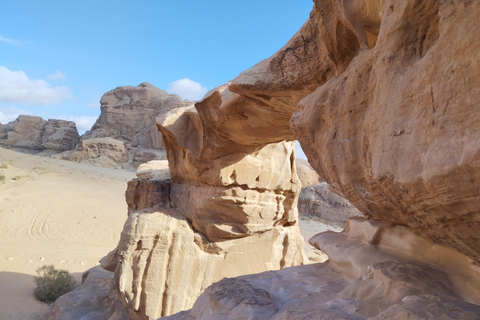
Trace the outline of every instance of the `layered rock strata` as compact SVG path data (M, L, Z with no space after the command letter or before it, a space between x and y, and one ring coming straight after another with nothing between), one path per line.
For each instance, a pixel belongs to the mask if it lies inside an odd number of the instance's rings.
M257 304L270 308L264 316L271 319L334 318L369 318L384 319L403 316L448 318L453 309L465 318L478 318L478 307L469 303L479 304L478 282L480 255L480 244L477 231L480 221L480 144L479 116L475 106L479 93L476 82L479 67L475 58L480 45L475 22L480 10L480 4L474 2L422 1L326 1L316 1L310 18L288 44L272 57L261 62L226 85L209 94L197 106L213 124L211 129L220 139L234 141L233 147L246 144L257 145L282 139L298 139L310 162L323 179L347 198L368 218L379 222L353 223L341 236L325 235L331 241L318 243L318 247L330 254L331 266L351 283L342 291L348 306L336 305L338 296L326 301L327 312L320 307L308 315L297 309L277 316L275 301L268 302L267 296L275 292L266 281L240 292L251 292L251 299L229 298L229 283L220 282L198 300L199 307L183 314L195 319L228 319L231 314L255 317ZM295 307L286 302L291 297L284 296L277 305ZM290 133L285 122L293 114ZM240 304L242 311L234 310ZM425 312L424 305L432 309ZM385 226L377 229L376 223ZM318 290L305 285L311 291Z
M4 125L0 124L0 145L24 150L30 152L38 153L44 151L54 153L59 153L64 151L73 149L79 141L79 135L75 123L71 121L52 119L45 120L40 117L23 115L17 118L16 120Z
M325 234L311 241L330 255L330 264L337 273L329 271L327 266L309 266L219 282L206 290L191 310L176 315L171 319L253 319L257 317L275 319L335 319L448 318L451 314L466 319L478 319L480 243L477 230L480 222L480 139L479 115L474 103L479 100L477 87L479 42L477 18L480 12L480 3L469 1L317 0L308 20L297 34L279 52L246 71L230 82L211 91L193 107L178 108L156 120L164 137L171 174L169 206L150 209L131 210L119 247L105 264L106 269L115 267L119 294L135 319L168 314L182 308L168 291L187 292L181 283L191 283L193 288L206 288L206 282L199 284L197 274L187 273L182 281L177 273L185 264L183 257L193 255L192 262L200 268L217 265L216 258L231 243L260 247L268 242L277 267L295 264L280 262L293 253L291 244L296 243L295 206L297 190L292 155L285 141L298 139L315 170L372 221L352 220L341 235ZM269 235L273 236L263 242L253 240ZM271 160L280 153L279 161ZM195 298L187 296L188 304ZM286 278L296 279L292 284Z
M401 2L384 1L384 5L367 16L377 20L375 28L370 29L377 40L371 48L343 51L354 56L344 71L321 86L300 102L301 111L295 113L291 121L292 129L313 166L325 180L337 189L368 217L396 224L407 225L437 242L447 244L480 262L480 243L477 231L480 225L480 120L476 105L480 92L476 89L479 67L475 58L480 47L477 37L478 27L474 26L480 7L477 2L421 1L410 0ZM338 27L342 22L343 9L332 5L333 1L316 1L313 16L324 12L324 21L317 26L329 37L340 36ZM354 35L353 43L358 42L355 28L346 33Z
M222 280L207 288L195 303L192 309L161 319L176 320L223 320L254 319L270 320L343 319L355 320L372 319L378 320L401 319L480 319L480 307L472 297L478 297L479 276L471 259L447 246L435 244L418 234L411 228L357 218L347 221L347 228L341 233L329 232L315 236L310 242L330 255L330 264L315 264L288 268L280 271L263 273Z
M268 145L251 154L237 152L214 159L208 163L196 163L194 158L189 157L190 149L179 149L177 137L195 137L188 147L198 147L196 137L189 130L192 126L174 126L168 121L182 119L186 114L175 111L165 117L161 128L169 134L165 139L170 165L171 180L155 180L139 168L138 175L147 178L130 181L126 192L129 214L118 247L102 260L102 265L105 269L114 271L120 300L127 306L131 319L155 319L160 316L166 316L191 307L196 299L210 284L223 278L270 270L276 270L305 263L307 259L303 253L303 239L300 234L297 222L296 200L300 186L295 170L294 144L285 142ZM187 170L203 170L202 174L180 174ZM157 163L152 163L154 171L161 171ZM210 166L207 170L199 165Z
M135 168L142 163L152 160L159 160L166 159L161 135L156 128L155 123L156 117L173 109L180 108L194 104L190 101L183 100L177 95L172 95L146 82L136 87L132 86L119 87L104 94L100 101L101 105L101 113L91 130L86 132L81 138L82 142L75 150L64 155L62 159L84 162L88 162L108 167ZM118 148L125 149L124 155L118 157ZM108 144L114 149L105 146L106 139L110 139ZM96 151L87 151L87 149Z
M324 223L341 227L344 227L347 218L354 217L360 217L364 215L351 203L341 195L337 194L337 190L332 190L331 186L324 182L325 183L316 184L308 186L302 189L299 195L298 202L298 206L299 214L318 217Z

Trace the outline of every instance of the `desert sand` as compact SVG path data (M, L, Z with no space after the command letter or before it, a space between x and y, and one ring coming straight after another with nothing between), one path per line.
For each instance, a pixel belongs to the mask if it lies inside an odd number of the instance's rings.
M97 264L100 259L116 246L127 214L127 209L124 197L127 181L135 177L134 172L102 168L95 166L31 155L0 148L0 173L6 177L0 184L0 242L2 246L0 258L0 319L10 320L23 319L46 319L52 307L36 301L33 296L34 285L32 276L38 267L52 263L57 268L68 270L79 281L83 272Z
M127 214L127 208L124 195L128 180L135 178L135 172L104 168L96 166L32 155L0 148L0 174L6 177L0 184L0 242L2 246L0 258L0 319L11 320L36 320L47 319L51 310L51 306L36 301L33 295L34 284L33 279L38 267L52 263L56 268L69 270L79 282L84 271L98 264L98 261L117 245ZM300 222L302 233L306 240L317 233L334 228L323 224L310 217L301 217ZM325 258L308 245L307 254L311 257Z

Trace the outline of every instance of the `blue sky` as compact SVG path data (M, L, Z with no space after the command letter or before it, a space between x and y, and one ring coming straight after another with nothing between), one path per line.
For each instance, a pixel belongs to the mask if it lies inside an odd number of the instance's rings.
M60 118L75 121L80 132L88 130L100 113L99 100L104 93L118 86L137 85L145 81L184 98L199 99L205 92L234 78L241 72L273 54L289 40L308 18L313 5L312 0L212 1L153 0L135 1L129 0L37 1L3 1L0 23L0 123L11 121L19 114L39 115L45 118Z

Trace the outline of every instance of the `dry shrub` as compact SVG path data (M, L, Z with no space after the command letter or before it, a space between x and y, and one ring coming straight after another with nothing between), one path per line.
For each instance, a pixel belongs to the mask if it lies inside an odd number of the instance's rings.
M71 291L75 288L75 279L71 276L67 270L61 270L55 269L53 265L44 265L36 270L38 276L34 276L34 281L37 286L34 290L34 295L37 300L44 302L49 304L54 302L60 296Z

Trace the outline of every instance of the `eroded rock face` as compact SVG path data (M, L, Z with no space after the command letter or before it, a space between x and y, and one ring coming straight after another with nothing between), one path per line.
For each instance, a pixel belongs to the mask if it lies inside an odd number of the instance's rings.
M358 217L363 216L359 210L351 203L341 195L337 194L336 190L332 190L328 183L323 183L311 185L302 189L299 195L298 204L299 215L300 214L318 217L324 223L341 227L344 227L348 217Z
M0 125L0 145L16 148L20 148L32 152L48 151L56 153L73 149L79 141L79 135L75 123L71 121L52 119L44 120L40 117L21 115L14 121L4 125Z
M198 294L219 276L232 276L240 267L242 273L280 268L302 263L296 219L296 195L299 190L291 141L297 139L320 176L353 203L370 221L352 220L342 234L325 233L311 242L329 255L333 272L325 265L301 267L220 282L207 289L190 311L175 315L170 319L228 319L262 314L270 319L383 319L407 316L421 318L424 305L435 309L426 313L426 317L447 318L452 309L466 319L478 313L479 287L480 242L478 234L480 206L480 138L479 115L474 106L480 92L475 84L480 66L475 59L479 48L477 20L480 4L476 2L422 1L318 0L305 25L279 52L246 71L230 82L213 90L194 106L181 106L159 116L156 124L163 135L170 167L171 182L137 181L137 190L127 191L129 214L119 246L103 262L104 267L115 271L119 294L133 319L148 319L171 314L192 304Z
M296 113L291 120L292 128L313 166L325 180L339 190L368 217L397 224L408 225L437 242L448 244L480 263L480 243L477 232L480 222L480 120L476 105L480 92L476 90L479 67L472 58L480 50L480 43L477 39L478 28L472 26L480 10L480 6L477 2L413 1L386 1L379 12L377 39L373 47L360 51L350 51L355 55L343 73L327 82L300 102L301 111ZM327 7L331 1L316 1L314 11L324 12L328 16ZM334 35L336 31L327 25L320 26L326 34Z
M108 137L103 138L85 139L81 140L75 149L61 154L58 157L65 160L80 162L85 162L105 167L118 168L128 168L128 162L131 158L131 154L129 146L124 142Z
M309 186L324 182L323 180L307 161L303 159L297 158L296 161L296 169L302 188L305 188Z
M132 86L119 87L104 94L101 100L101 113L91 130L86 132L81 138L81 142L74 151L62 155L63 159L81 162L86 162L107 167L132 169L147 161L156 160L165 160L166 156L161 135L156 128L155 123L156 117L173 109L194 105L191 101L183 100L177 95L172 95L148 83L143 83L136 87Z
M268 320L347 319L357 320L364 319L478 319L480 307L472 303L472 297L477 297L479 276L474 271L472 260L449 247L432 244L430 240L419 235L411 228L391 225L384 223L355 219L348 221L346 230L341 233L329 232L317 236L310 241L329 254L331 263L301 266L219 281L206 289L190 310L164 318L170 320L251 319L261 315ZM422 247L426 257L415 256L415 247Z
M353 203L370 221L354 220L341 235L326 234L313 241L330 256L331 266L352 283L312 310L297 309L299 304L289 304L287 297L282 297L279 310L268 319L292 319L367 318L386 319L405 316L413 317L448 318L452 309L466 318L476 318L479 307L468 303L480 303L479 284L480 243L477 231L480 221L480 134L479 117L475 103L480 93L476 84L480 66L475 62L480 43L477 39L476 18L480 12L480 4L474 2L422 1L346 1L317 0L309 19L298 33L277 54L246 71L229 83L211 92L196 106L201 119L207 119L209 129L198 135L199 141L207 140L221 149L225 140L232 141L231 149L251 150L255 147L282 139L290 140L294 137L283 125L299 104L300 111L295 113L290 122L292 131L320 176ZM212 294L224 285L214 285L191 311L176 315L171 319L230 319L226 310L252 315L254 306L242 303L245 299L219 301ZM219 151L208 146L194 150L186 158L190 163L213 158ZM252 288L274 295L268 280ZM194 113L184 121L194 127L199 123ZM191 167L182 164L177 174L193 172ZM309 293L300 291L291 295L308 297ZM187 141L179 140L177 144L186 149ZM270 313L272 306L268 301L264 311ZM423 312L423 303L433 310ZM284 306L292 309L281 314Z
M102 260L102 266L108 270L115 270L119 297L128 308L132 319L155 319L160 316L166 316L191 307L196 299L210 284L223 278L268 270L274 270L303 263L307 261L303 253L303 241L297 225L282 224L271 222L270 228L263 228L259 231L248 224L248 209L244 214L245 224L251 227L250 233L245 232L240 236L236 233L198 228L186 216L186 212L195 212L187 205L195 202L187 197L194 195L177 194L185 187L165 180L144 180L138 179L129 182L126 195L129 208L129 216L125 225L118 247ZM204 197L210 194L210 205L223 204L222 195L212 194L210 189L206 189ZM256 198L246 197L250 207L263 205ZM242 203L238 203L239 208L231 207L241 214ZM201 208L203 204L199 201L195 207ZM259 217L253 216L254 221L258 221ZM201 191L194 196L202 196ZM221 239L221 234L227 234ZM237 221L238 226L243 226Z
M155 126L155 118L160 114L175 108L182 107L186 104L194 104L191 102L183 101L179 96L170 94L145 82L136 87L132 86L119 87L104 94L100 101L101 105L101 113L91 130L84 134L81 139L88 139L108 137L128 143L133 147L141 146L146 149L163 149L162 137Z

